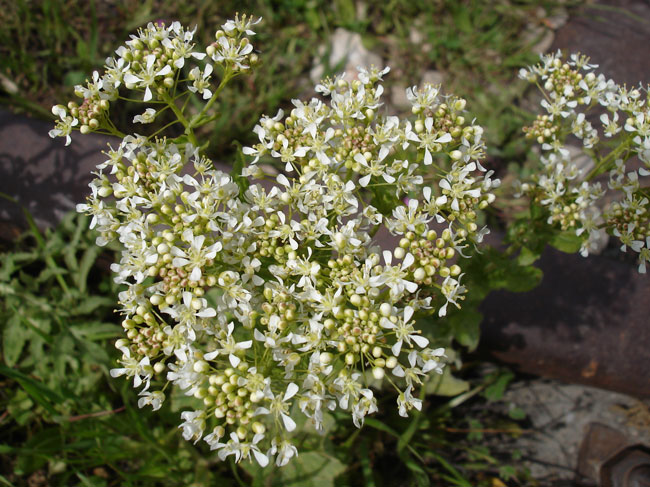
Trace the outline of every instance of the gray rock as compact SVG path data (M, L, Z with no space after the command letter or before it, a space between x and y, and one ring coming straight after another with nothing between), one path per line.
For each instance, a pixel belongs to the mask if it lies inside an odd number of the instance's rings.
M0 221L11 227L26 225L20 206L26 208L32 215L40 228L56 225L65 213L74 209L76 204L84 202L90 191L87 185L93 178L91 171L96 170L96 165L104 161L106 157L100 152L106 149L109 141L115 146L120 143L117 139L96 135L81 136L78 132L72 135L73 140L70 146L64 147L64 138L50 139L47 132L53 127L53 123L19 116L4 110L0 110L0 192L7 194L17 201L18 205L0 198Z
M310 78L313 83L318 83L323 77L327 71L333 70L337 73L345 71L346 73L345 79L349 80L356 79L358 72L357 67L369 67L373 65L379 67L383 67L383 63L381 57L371 52L363 46L361 35L357 33L351 32L342 28L337 28L331 37L329 51L324 45L319 50L318 57L314 59L313 69L310 72Z
M403 85L394 85L391 90L391 105L396 109L401 111L405 111L410 109L411 105L410 101L406 98L406 91L407 87Z
M434 85L440 85L444 84L444 73L440 71L434 70L428 70L423 73L421 80L421 85L428 83Z

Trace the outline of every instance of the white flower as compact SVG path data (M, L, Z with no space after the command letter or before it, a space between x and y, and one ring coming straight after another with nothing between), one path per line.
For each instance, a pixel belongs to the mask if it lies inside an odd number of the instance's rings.
M289 441L285 439L273 438L271 445L271 447L267 453L268 456L275 455L277 452L276 462L276 466L281 467L287 464L294 456L298 456L298 452L296 447Z
M214 360L219 355L224 355L228 354L229 361L233 367L237 367L240 364L241 360L236 354L241 350L245 350L251 348L252 344L252 340L237 342L232 335L234 328L234 323L230 322L227 327L228 331L227 337L223 340L220 340L221 348L215 349L215 350L204 355L204 360Z
M260 407L255 411L255 415L263 415L272 414L276 420L281 420L286 430L290 432L296 428L296 423L289 415L290 404L288 401L296 395L300 388L293 382L288 384L286 391L282 396L273 394L268 384L264 391L264 395L270 402L268 408L264 407Z
M205 425L204 411L185 411L181 413L181 418L185 421L179 426L183 431L182 433L185 440L189 441L193 439L195 443L201 438Z
M210 81L209 80L213 71L213 66L208 63L202 73L198 67L194 67L189 74L189 79L193 81L192 86L188 86L188 90L194 93L198 92L198 93L203 95L204 100L210 99L212 95L212 91L209 89L210 85Z
M452 137L450 133L439 132L433 129L433 123L434 121L432 117L427 117L424 122L425 131L417 135L417 141L420 141L419 149L425 148L424 163L426 165L430 165L433 161L431 151L438 152L442 150L442 145L452 141Z
M257 445L265 436L262 434L256 434L250 443L241 441L235 432L230 434L230 440L226 443L217 443L216 448L220 459L223 460L231 455L235 455L235 462L239 462L243 459L249 459L251 452L261 467L267 466L269 462L268 456L262 453Z
M413 397L412 392L411 394L412 388L410 384L403 392L399 394L397 401L400 416L404 417L408 417L408 411L414 408L421 412L422 406L422 400L418 398Z
M147 391L143 391L138 395L141 396L138 402L138 407L141 408L147 405L151 405L154 412L159 409L160 409L165 399L165 394L161 391L157 391L151 392Z
M422 348L427 346L429 342L426 338L415 332L413 325L409 323L414 313L414 309L410 306L406 306L404 309L404 313L402 319L398 319L397 323L393 323L385 317L382 317L381 321L381 325L383 328L392 330L395 334L397 340L391 349L393 355L397 356L399 355L404 341L410 346L412 346L412 342Z
M446 300L445 304L439 309L439 316L446 316L447 312L447 306L450 302L460 309L460 306L457 301L464 298L463 294L466 292L466 288L460 284L460 278L462 278L462 273L458 280L457 280L450 276L446 277L441 286L441 291Z
M67 146L71 143L71 139L70 135L72 128L78 126L78 120L72 116L68 115L66 109L60 105L52 107L52 113L61 119L57 122L55 128L49 131L48 134L51 138L66 136L66 141L65 145Z
M392 266L392 253L389 251L383 251L384 260L386 264L382 272L379 276L373 276L370 280L370 284L374 287L385 285L389 287L391 296L396 299L403 295L405 291L413 293L418 289L418 285L415 283L406 279L409 273L408 268L412 265L415 260L411 253L407 253L400 265Z
M203 235L194 236L191 230L187 229L183 235L183 239L191 245L186 249L181 249L177 247L172 247L171 252L174 257L172 264L176 267L182 267L189 266L191 269L189 279L193 281L198 281L202 276L202 268L208 260L213 259L218 251L222 250L222 245L219 241L205 248L202 246L207 238Z
M168 65L157 71L155 70L154 65L156 58L155 54L151 54L146 57L146 66L139 72L137 77L132 71L128 72L124 75L124 80L128 88L145 88L144 101L150 101L152 98L151 86L156 83L156 78L167 75L172 72L172 68Z
M147 108L144 113L140 115L136 115L133 120L133 123L138 123L147 124L152 123L155 119L156 114L156 110L152 108Z

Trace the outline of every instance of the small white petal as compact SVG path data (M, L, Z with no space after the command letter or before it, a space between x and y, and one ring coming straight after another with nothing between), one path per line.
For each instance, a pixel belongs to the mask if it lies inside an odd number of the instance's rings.
M255 449L252 449L253 453L257 461L261 467L265 467L268 465L269 461L268 457L266 455Z
M298 392L299 388L295 383L290 383L287 388L286 392L283 398L283 401L286 401L291 398L294 397L297 392Z
M426 338L419 335L410 335L410 337L419 347L423 348L427 346L429 342L430 341Z
M290 432L294 430L295 430L296 426L297 426L295 422L288 415L284 414L282 414L282 418L286 429Z

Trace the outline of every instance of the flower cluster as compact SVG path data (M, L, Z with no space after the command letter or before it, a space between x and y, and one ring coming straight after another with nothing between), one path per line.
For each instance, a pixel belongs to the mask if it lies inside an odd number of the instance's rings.
M207 47L206 52L195 52L193 40L195 30L187 30L178 22L173 22L171 26L150 23L114 52L117 56L106 59L105 71L102 77L96 70L85 86L79 85L75 87L75 94L84 100L81 104L71 101L67 106L57 105L51 111L59 118L54 129L50 131L50 137L66 137L66 146L71 142L70 133L78 126L81 133L102 132L123 137L110 120L109 108L111 103L124 98L119 95L120 86L143 93L143 101L164 105L179 115L176 105L170 103L178 98L177 89L180 80L190 92L203 94L203 99L211 99L210 79L216 65L224 70L223 83L238 73L247 70L259 61L247 36L255 35L251 28L260 20L245 16L226 22L215 34L216 41ZM179 80L187 59L202 60L207 58L215 64L206 63L202 71L197 65L188 72L187 79ZM134 118L134 123L152 123L159 112L151 107Z
M559 52L543 56L540 64L521 71L520 77L538 85L545 95L541 103L546 113L537 116L532 126L524 129L528 137L536 140L542 147L542 169L531 182L522 184L522 189L549 211L548 222L564 230L571 231L583 239L581 253L586 256L598 243L602 227L621 240L623 252L629 247L639 254L639 272L646 273L646 264L650 259L650 202L647 189L641 182L643 177L650 175L650 110L648 90L626 88L593 71L597 66L589 64L588 57L575 54L565 61ZM573 155L566 145L570 138L580 140L585 151L596 161L592 168L579 167L573 160ZM603 139L615 142L614 150L603 150ZM598 176L609 171L609 180L599 181ZM602 203L607 192L607 200L615 199L609 205Z
M478 227L478 213L495 199L490 190L499 183L480 165L484 154L481 128L466 119L464 99L441 95L437 86L411 87L406 94L414 107L412 121L381 114L382 77L389 69L360 69L359 80L327 79L316 87L325 99L296 100L289 115L264 116L254 130L260 142L243 150L255 158L237 179L215 168L197 144L191 142L196 120L205 120L205 109L189 120L175 102L181 97L202 95L208 108L219 93L211 86L212 62L223 66L224 79L253 65L251 44L239 37L250 34L251 18L227 22L207 50L205 68L193 67L183 82L184 59L201 57L192 51L191 33L174 24L171 29L151 25L117 52L121 59L108 61L106 78L114 79L118 67L127 89L144 90L144 101L161 100L178 115L190 142L128 134L99 167L88 202L78 209L92 215L101 245L116 238L122 246L121 260L112 266L117 281L128 286L119 296L126 336L115 344L123 355L112 376L126 375L141 392L140 406L162 407L167 381L196 400L194 409L182 413L182 433L187 440L205 440L223 459L231 455L237 460L254 458L264 467L273 455L277 465L285 465L297 452L290 433L296 429L296 415L305 415L316 429L322 429L326 412L338 409L348 411L359 428L367 415L378 410L371 384L384 381L396 389L399 414L423 407L417 392L429 372L443 372L445 349L432 347L416 325L416 316L448 313L449 304L459 307L466 291L456 256L467 246L480 242L487 229ZM375 236L389 233L395 242L383 250ZM63 121L77 112L60 107ZM52 135L68 136L60 122ZM92 105L96 93L84 92Z

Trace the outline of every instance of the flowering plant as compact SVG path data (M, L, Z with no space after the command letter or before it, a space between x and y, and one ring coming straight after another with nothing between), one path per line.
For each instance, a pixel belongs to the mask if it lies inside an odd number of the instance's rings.
M315 87L320 96L307 101L294 100L291 112L262 117L254 130L258 142L243 149L230 174L214 167L199 129L216 119L215 107L224 86L233 78L250 72L259 61L250 41L257 20L243 15L225 23L216 33L216 41L200 52L193 43L193 32L174 22L171 26L148 24L106 61L105 71L75 90L84 101L52 108L59 120L50 135L71 141L70 131L108 133L122 139L98 168L88 201L77 209L91 215L100 246L117 239L122 249L120 261L112 265L116 281L126 286L119 298L126 336L115 343L123 355L112 376L127 376L140 391L139 405L159 409L173 388L193 397L191 408L181 413L183 437L192 441L205 440L220 458L253 459L265 467L273 456L280 467L298 453L292 437L300 415L322 432L326 416L337 409L347 411L358 428L378 407L374 389L383 385L395 390L399 415L422 408L423 385L432 371L441 374L451 355L449 344L418 324L455 317L466 295L474 302L495 287L529 288L521 278L508 285L507 272L539 278L530 266L542 248L531 245L536 219L546 224L551 244L587 255L605 228L639 254L639 271L644 273L649 255L648 196L638 180L648 174L650 158L647 103L639 90L628 90L591 73L587 58L576 56L564 64L556 54L544 57L540 65L522 71L521 76L544 87L543 114L525 132L542 146L542 172L518 186L531 199L531 211L510 226L507 237L521 252L515 261L490 249L481 254L480 245L487 231L482 213L494 201L499 182L484 166L483 129L466 116L464 98L441 94L440 87L427 84L406 90L413 111L410 119L387 115L382 107L383 77L390 69L360 68L357 79L327 78ZM157 126L149 135L123 134L110 119L110 106L121 99L146 105L132 122ZM586 111L600 104L609 111L601 116L604 137L618 138L619 146L601 157L598 132L587 119ZM587 174L573 162L564 142L575 135L597 162ZM604 192L595 178L610 169L609 189L623 193L623 199L603 209L597 204ZM492 271L500 275L487 286L473 286ZM634 170L625 164L635 154L641 162ZM622 131L617 123L621 112L627 119ZM162 125L163 114L174 119Z
M75 90L84 103L52 108L59 121L49 135L69 138L72 129L118 135L122 140L98 167L88 202L77 209L92 215L100 246L117 238L122 246L121 261L112 265L116 281L128 287L119 295L126 337L117 341L122 366L111 371L113 376L126 375L140 391L139 406L161 407L169 383L196 399L194 409L181 413L183 436L188 440L204 439L221 458L254 459L264 467L272 455L279 466L298 453L291 439L297 413L307 416L316 429L323 429L324 413L337 409L348 411L359 428L368 414L378 410L371 384L385 381L396 390L400 416L423 406L416 392L430 372L443 372L445 348L432 348L415 323L416 315L446 315L450 304L458 308L464 296L463 271L454 259L464 248L478 244L487 230L478 226L479 212L495 199L490 190L499 184L481 164L484 153L481 128L464 117L465 99L441 95L436 85L408 88L414 116L410 121L381 113L382 77L389 69L361 69L357 80L326 79L315 88L325 100L295 101L290 115L263 116L255 130L260 142L242 151L255 159L231 175L215 169L196 136L196 129L214 119L211 110L224 86L231 78L250 71L258 60L249 39L258 20L243 15L225 23L205 52L196 52L192 32L175 23L170 26L148 24L106 61L105 72ZM169 109L185 130L179 137L165 137L166 126L150 135L122 134L110 119L110 105L124 98L127 90L148 106L133 122L147 125ZM192 115L187 102L192 96L204 100L204 107ZM395 236L395 243L379 245L378 231Z
M540 64L521 70L520 77L536 84L544 95L541 105L546 113L538 115L532 126L524 129L528 137L536 140L542 151L540 172L529 181L521 183L520 188L541 211L539 215L555 228L574 238L583 257L599 248L606 232L620 239L622 252L628 247L638 254L638 271L646 274L646 265L650 258L650 203L648 188L642 185L643 177L650 175L650 111L647 89L645 100L640 89L629 89L605 78L603 74L594 74L595 65L589 64L589 58L575 54L565 61L559 52L543 56ZM580 166L569 146L571 139L579 141L588 156L588 164ZM611 144L603 144L602 137ZM608 172L609 178L602 178Z

